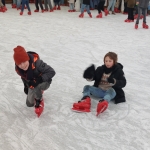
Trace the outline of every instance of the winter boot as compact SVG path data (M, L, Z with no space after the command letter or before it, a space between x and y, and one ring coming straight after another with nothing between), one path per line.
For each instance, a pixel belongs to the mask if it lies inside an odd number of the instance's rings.
M98 104L97 105L97 112L96 116L98 116L98 115L106 110L108 106L108 102L105 100L100 100Z
M74 111L81 112L90 112L91 102L91 100L89 96L85 96L81 99L82 100L77 102L79 103L74 103L73 106L72 110Z
M102 13L101 13L97 15L96 18L102 18Z
M39 118L42 113L44 109L44 100L42 99L43 100L39 100L35 99L35 112Z
M148 29L150 27L145 23L143 21L143 28Z
M89 12L89 17L92 18L91 12L90 14Z
M82 13L78 16L81 18L85 17L84 16L84 13Z
M31 11L30 12L29 10L28 15L31 15Z

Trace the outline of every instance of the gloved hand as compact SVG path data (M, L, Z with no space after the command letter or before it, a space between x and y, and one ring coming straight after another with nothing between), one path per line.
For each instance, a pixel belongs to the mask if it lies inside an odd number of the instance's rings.
M83 78L90 80L92 80L94 78L95 74L95 66L93 64L85 70L83 74Z
M24 84L24 93L27 94L28 94L28 86L27 88L26 84Z
M113 78L109 77L108 77L107 81L110 83L114 84L115 82L115 80Z
M34 88L35 87L39 84L43 82L42 77L38 77L40 78L37 78L33 80L29 81L28 85L29 85L30 88Z

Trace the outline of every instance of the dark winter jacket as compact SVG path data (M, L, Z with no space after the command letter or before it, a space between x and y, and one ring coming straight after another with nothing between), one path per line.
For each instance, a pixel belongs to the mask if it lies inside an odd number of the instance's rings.
M116 95L114 99L115 100L115 104L119 103L124 102L126 101L124 92L122 88L126 86L126 81L123 70L123 66L119 63L117 63L115 68L112 72L110 76L110 78L114 78L116 80L116 84L112 87L116 92ZM88 78L89 75L89 79L93 78L94 82L95 80L94 85L96 87L98 87L101 80L102 76L104 72L104 65L103 65L99 67L95 70L94 72L92 68L89 72L88 70L88 74L87 71L86 73L87 69L86 70L84 73L83 77L86 78Z
M138 6L142 8L147 8L149 4L149 0L137 0L135 1L140 3L139 4Z
M90 5L90 0L83 0L83 4L88 5Z
M51 83L52 79L52 78L55 74L55 73L54 69L45 63L41 60L40 59L38 54L34 52L27 52L29 56L30 60L29 61L29 67L27 71L25 71L21 69L16 65L15 66L16 71L21 77L21 78L25 84L26 85L29 87L28 85L29 81L36 79L40 77L42 77L42 81L44 82L48 82Z

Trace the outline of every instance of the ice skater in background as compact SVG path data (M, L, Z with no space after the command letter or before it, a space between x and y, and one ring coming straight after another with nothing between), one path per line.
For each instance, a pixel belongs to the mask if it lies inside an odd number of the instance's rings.
M26 4L28 11L28 15L31 15L31 10L29 4L29 0L22 0L22 5L20 15L23 15L23 12Z
M6 10L2 2L1 1L1 0L0 1L0 12L5 12Z
M96 18L102 18L102 12L100 11L104 11L106 17L108 15L109 11L108 10L104 8L105 0L100 0L98 4L98 8L97 6L98 12L98 16L97 14Z
M75 12L74 6L75 2L75 0L70 0L68 1L70 9L69 8L68 12Z
M35 4L36 8L34 11L35 12L39 12L39 8L38 3L40 5L41 11L43 14L44 12L43 5L42 4L42 0L35 0Z
M136 2L136 0L125 0L125 1L127 4L128 18L124 21L129 23L130 22L134 22L134 14L133 13Z
M53 10L57 10L55 9L60 10L61 10L60 4L60 0L54 0L54 5L55 5L53 9ZM57 8L57 6L58 6L58 7Z
M48 4L49 6L49 12L53 12L53 8L51 2L51 0L44 0L45 10L46 11L48 11Z
M115 15L114 8L116 1L117 0L109 0L109 4L107 8L107 9L109 12L111 7L112 13L113 14Z
M138 7L138 15L135 26L135 29L138 29L139 20L142 13L143 10L143 25L142 23L143 28L147 29L150 27L146 24L146 20L147 10L149 4L149 0L136 0L136 4Z
M84 16L84 10L85 8L90 18L92 18L92 15L90 11L90 0L83 0L83 3L81 5L81 14L78 16L81 18L85 17Z
M55 74L55 73L54 69L45 63L40 59L38 54L34 52L26 52L24 48L21 46L16 46L18 47L14 48L14 55L13 55L15 63L15 69L18 75L22 77L21 78L24 84L24 91L26 95L27 93L26 104L29 107L35 107L35 112L37 115L39 117L43 111L44 107L44 101L42 95L44 90L46 90L49 88L52 81L52 79Z
M108 52L104 57L104 65L103 65L99 67L95 70L95 66L93 65L87 68L84 72L83 77L89 81L94 81L94 85L93 86L89 85L84 86L83 93L83 98L79 101L78 102L73 104L73 108L72 109L73 111L84 112L90 112L91 102L91 95L96 97L99 98L103 98L98 102L97 107L97 116L106 110L108 106L108 104L113 98L116 104L119 103L124 102L126 101L124 92L122 88L126 86L126 79L124 75L123 68L123 66L119 63L117 63L117 54L113 52Z

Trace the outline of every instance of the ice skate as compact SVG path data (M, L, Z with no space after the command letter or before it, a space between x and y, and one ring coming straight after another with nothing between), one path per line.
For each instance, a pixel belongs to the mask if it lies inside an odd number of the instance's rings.
M138 29L138 24L135 24L135 29Z
M29 10L28 15L31 15L31 11L30 12Z
M37 118L38 116L39 118L42 113L44 109L44 100L43 99L41 100L35 100L35 113L37 114Z
M84 13L82 13L78 16L81 18L85 17L84 16Z
M96 18L102 18L102 13L101 13L97 15Z
M96 116L98 116L98 115L106 110L108 106L108 102L105 100L100 100L98 104L97 105L97 112Z
M150 27L145 23L143 21L143 28L148 29Z
M92 14L90 13L88 14L90 18L92 18Z
M77 101L79 102L73 104L73 106L72 110L78 112L90 112L91 102L91 101L90 97L86 96L84 97L83 97L81 101Z

